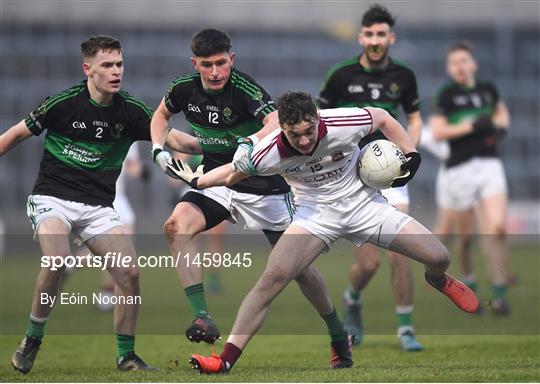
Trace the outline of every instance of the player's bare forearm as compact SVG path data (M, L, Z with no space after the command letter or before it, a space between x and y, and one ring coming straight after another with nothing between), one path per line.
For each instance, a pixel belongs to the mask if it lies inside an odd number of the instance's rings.
M510 125L511 120L509 111L505 103L501 101L496 105L496 107L492 118L494 125L500 128L507 129L508 129Z
M172 116L172 113L170 113L165 105L164 100L162 100L160 104L154 113L151 120L150 126L152 143L155 144L164 145L167 139L169 128L169 121Z
M280 128L278 116L278 112L277 111L273 111L264 118L263 122L264 126L254 135L260 140L263 139L263 138L276 129Z
M407 114L408 124L407 131L413 142L416 147L420 141L423 123L421 115L419 111Z
M225 164L206 173L198 179L197 184L197 189L203 189L216 186L228 186L233 185L242 180L250 176L251 175L236 171L232 170L232 164Z
M411 138L407 132L396 119L395 119L386 111L380 108L369 108L373 118L373 127L380 130L388 139L394 143L406 154L412 152L416 152L415 146Z
M430 125L434 139L438 141L442 141L454 139L467 135L473 132L473 128L472 123L468 121L464 121L460 123L456 124L449 124L447 118L442 115L433 115L430 119Z
M182 132L173 128L170 130L166 140L166 145L174 151L190 155L197 155L202 154L202 149L197 139L194 137L184 132Z
M13 126L0 136L0 156L2 156L21 142L30 137L32 133L27 127L24 120L21 121Z

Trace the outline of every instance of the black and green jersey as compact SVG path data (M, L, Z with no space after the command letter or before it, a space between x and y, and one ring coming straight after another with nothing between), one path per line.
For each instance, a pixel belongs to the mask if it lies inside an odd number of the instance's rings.
M480 81L474 86L469 88L450 82L443 86L437 93L434 99L434 107L435 113L442 115L447 118L448 123L453 124L457 124L465 120L473 121L483 115L492 116L499 101L499 95L495 86L490 82ZM446 162L446 166L449 167L462 163L474 157L493 157L497 156L496 152L495 139L494 134L490 133L479 133L473 133L454 139L449 140L450 150L450 156Z
M165 105L171 113L183 112L190 127L199 141L203 151L203 162L205 172L231 162L238 145L236 139L254 134L262 128L262 122L266 115L274 111L275 106L268 93L249 76L233 68L229 80L223 89L216 93L207 91L203 88L199 73L195 73L175 79L171 84L165 96ZM261 195L281 194L288 192L290 188L283 178L277 175L268 177L254 176L241 181L230 188L239 192Z
M413 71L402 63L390 58L389 63L384 69L376 70L363 67L360 63L360 56L356 56L333 66L328 72L322 85L317 101L318 107L322 109L344 107L378 107L386 110L395 118L399 118L399 106L401 105L406 114L412 113L419 110L419 100L416 79ZM385 138L382 132L377 131L361 140L361 146L370 141Z
M85 80L54 96L46 98L39 107L25 118L26 125L34 135L39 135L46 130L43 155L38 176L32 193L57 197L62 199L94 205L111 206L115 196L115 184L121 170L123 161L132 143L137 140L150 140L150 123L152 112L144 103L123 91L116 94L110 106L102 106L91 99Z

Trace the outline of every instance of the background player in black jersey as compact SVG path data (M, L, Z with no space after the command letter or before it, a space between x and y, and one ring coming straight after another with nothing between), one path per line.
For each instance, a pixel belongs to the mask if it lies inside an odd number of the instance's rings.
M451 80L439 90L435 98L435 112L430 121L434 137L439 140L448 140L450 147L450 156L446 161L440 176L437 200L440 207L446 210L456 219L457 231L461 236L470 236L476 215L483 252L487 262L492 284L492 294L491 307L495 314L508 314L510 310L506 297L508 281L507 248L505 237L505 227L507 207L507 186L503 167L496 151L497 141L505 135L510 124L510 115L493 82L476 80L477 64L470 46L466 43L457 43L449 48L447 52L446 70ZM471 261L472 253L465 252L461 264L465 282L473 289L478 288Z
M215 29L204 29L193 36L191 47L193 53L192 62L197 72L174 80L153 116L151 123L154 161L165 171L171 159L170 155L161 149L170 118L176 113L183 112L190 126L195 133L203 150L203 163L206 171L231 162L238 146L238 139L248 136L254 140L279 127L275 106L268 93L249 76L233 68L234 53L230 52L231 44L230 38L223 32ZM165 231L172 254L195 254L194 236L228 219L235 222L238 216L242 216L246 223L246 228L264 231L271 243L275 243L290 223L293 211L290 195L290 189L281 176L253 177L230 187L217 187L199 191L191 190L184 195L165 224ZM332 340L332 348L337 351L338 359L337 366L341 368L352 364L349 338L337 316L327 292L323 277L315 268L311 267L296 278L303 293L317 309L327 324ZM180 263L177 271L189 301L194 319L191 326L186 330L186 336L190 341L213 343L220 335L218 327L209 315L203 287L203 269L193 263Z
M393 30L395 20L385 7L374 5L363 15L361 30L357 38L363 49L363 54L339 63L330 69L323 84L317 101L320 108L329 108L353 106L368 106L384 108L397 120L400 104L407 115L407 130L416 146L419 142L422 124L415 73L402 63L389 56L390 46L396 42L396 36ZM365 244L357 250L357 259L350 269L350 284L344 295L344 324L355 335L354 344L361 344L363 337L363 326L361 318L362 300L362 292L379 267L379 249L371 244ZM412 270L409 260L402 255L389 251L388 255L391 271L392 288L396 304L396 311L398 322L397 332L402 348L407 351L420 351L423 347L416 340L412 319L413 303L413 293ZM407 186L382 190L389 203L408 214L409 199ZM371 141L386 138L380 132L368 136L360 141L360 147Z
M70 232L80 238L95 256L115 252L119 256L137 258L135 249L123 231L120 219L112 205L115 195L115 185L128 149L135 140L150 140L150 120L152 112L145 104L121 89L124 68L120 41L108 36L94 36L82 43L83 71L88 78L63 92L48 98L31 114L0 136L0 156L31 136L47 131L44 143L44 150L38 177L28 201L28 215L44 255L64 257L71 255L69 240ZM134 351L135 329L139 306L139 269L130 262L128 267L111 266L107 268L116 282L116 295L132 298L133 304L116 304L114 316L114 327L117 337L117 369L122 370L153 370ZM53 305L42 301L43 294L56 299L65 267L56 269L43 267L38 276L26 334L12 358L12 365L23 374L30 371L44 335L44 329ZM199 144L178 130L166 140L175 150L194 153L200 152Z

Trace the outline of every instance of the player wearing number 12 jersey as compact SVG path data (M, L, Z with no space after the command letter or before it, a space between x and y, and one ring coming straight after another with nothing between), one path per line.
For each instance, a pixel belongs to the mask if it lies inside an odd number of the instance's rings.
M248 136L255 140L260 130L273 130L279 126L274 103L266 91L249 76L233 68L234 53L230 52L231 44L230 38L223 32L215 29L205 29L196 34L192 40L191 48L194 55L192 59L196 72L173 81L156 111L151 123L154 161L168 174L174 176L166 169L171 163L171 156L161 148L168 121L176 113L183 112L190 127L194 132L203 150L203 163L205 172L231 162L238 147L238 140ZM275 243L290 223L293 211L289 187L280 175L264 177L258 176L229 187L222 186L201 191L191 190L184 195L165 224L165 230L171 251L175 254L197 253L192 242L194 236L215 226L227 219L235 222L239 216L243 218L248 229L264 231L271 243ZM194 263L180 263L177 271L190 304L194 320L185 333L189 341L213 343L221 335L218 328L208 311L203 285L203 269ZM347 347L349 340L330 300L322 276L314 267L310 267L296 278L303 292L312 303L317 303L316 308L327 324L333 342L343 345L342 359L345 365L352 363Z

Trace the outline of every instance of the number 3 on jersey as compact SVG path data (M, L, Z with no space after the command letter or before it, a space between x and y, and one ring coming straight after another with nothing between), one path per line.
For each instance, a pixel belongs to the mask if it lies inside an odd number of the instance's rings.
M213 124L219 124L218 119L218 113L216 112L209 112L208 117L209 122Z

